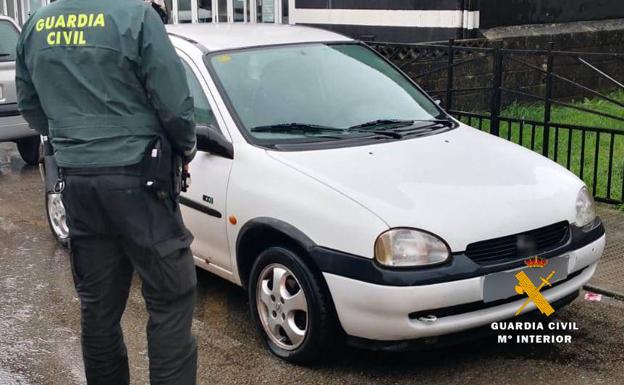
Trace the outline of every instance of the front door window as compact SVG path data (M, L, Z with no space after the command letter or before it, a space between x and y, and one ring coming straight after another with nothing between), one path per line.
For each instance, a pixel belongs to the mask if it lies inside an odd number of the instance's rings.
M189 89L194 101L195 117L195 121L197 124L209 126L219 130L217 122L213 112L199 81L188 64L183 59L182 62L185 70Z

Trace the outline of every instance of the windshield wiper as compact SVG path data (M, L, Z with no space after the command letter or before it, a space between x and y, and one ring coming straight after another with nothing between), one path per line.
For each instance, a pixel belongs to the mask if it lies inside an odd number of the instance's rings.
M387 126L392 125L393 127L398 126L402 126L414 124L414 120L387 119L378 119L349 127L349 129L365 128L372 127L376 127Z
M251 128L250 131L255 132L284 133L339 133L345 135L354 132L359 132L386 136L397 139L404 137L400 133L388 131L359 128L350 128L346 129L312 124L300 123L283 123L285 124L268 125ZM324 135L322 136L314 136L321 138L330 138L341 139L342 137Z
M306 133L329 132L343 132L344 130L340 128L311 124L302 123L283 123L285 124L280 124L260 126L254 127L249 130L255 132L282 133L301 132Z
M10 53L0 53L0 57L5 57L13 55Z
M448 119L415 120L385 119L380 119L349 127L349 131L353 131L370 132L393 137L398 139L402 138L405 134L413 133L419 131L426 130L431 131L437 126L453 127L455 123Z
M410 125L404 128L396 130L396 132L404 133L411 133L426 130L430 131L435 129L440 126L447 127L447 128L454 127L455 123L448 119L432 119L430 120L416 120Z
M452 120L448 119L433 119L429 120L416 120L415 122L431 123L432 124L443 125L451 127L455 124Z
M385 130L368 128L350 128L345 130L345 132L356 132L369 133L390 137L395 139L399 139L404 138L402 134L396 131Z

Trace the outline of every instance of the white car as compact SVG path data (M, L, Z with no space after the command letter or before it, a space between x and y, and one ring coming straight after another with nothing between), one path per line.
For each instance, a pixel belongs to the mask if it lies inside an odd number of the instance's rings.
M0 142L12 141L17 143L19 152L23 160L30 165L34 165L38 163L39 159L39 147L40 139L38 134L28 126L28 125L21 117L17 107L17 103L15 87L15 49L20 31L18 26L11 18L0 15Z
M605 244L604 228L594 212L593 200L581 180L557 164L529 150L456 121L439 108L431 98L388 61L361 43L331 32L299 26L239 25L169 25L170 37L184 64L196 106L199 153L189 167L194 183L180 198L185 222L196 238L192 246L196 265L247 289L252 316L270 351L286 360L305 363L318 358L345 334L352 344L380 349L403 347L439 336L449 335L513 317L528 297L517 293L515 275L528 257L539 256L556 272L541 293L553 307L570 302L594 273ZM524 269L535 281L539 269ZM530 302L524 312L536 310Z

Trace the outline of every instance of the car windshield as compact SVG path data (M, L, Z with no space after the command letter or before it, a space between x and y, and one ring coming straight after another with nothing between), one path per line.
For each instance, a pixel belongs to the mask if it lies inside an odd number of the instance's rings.
M17 44L18 36L18 32L12 23L5 20L0 20L0 62L5 61L15 61L15 49Z
M330 44L314 43L310 44L256 48L209 55L207 60L230 103L231 110L238 118L243 130L252 138L266 142L298 139L298 142L322 138L337 139L359 136L410 126L416 122L439 122L442 111L403 75L372 50L360 44Z

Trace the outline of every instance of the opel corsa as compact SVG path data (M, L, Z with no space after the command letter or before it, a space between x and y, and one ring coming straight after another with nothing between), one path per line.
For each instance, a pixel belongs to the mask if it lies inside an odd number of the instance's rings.
M364 44L330 32L298 26L236 25L175 25L167 29L185 67L196 110L199 153L189 167L194 183L180 198L184 221L196 237L192 247L197 265L248 290L252 317L270 352L288 361L304 363L320 358L341 335L354 345L379 349L402 347L445 335L453 341L459 332L514 317L528 297L515 291L515 273L524 268L537 287L541 280L523 261L533 256L548 262L547 271L556 271L541 292L553 308L571 301L594 273L605 244L604 228L595 213L593 199L581 180L559 165L527 149L465 125L452 118L402 72ZM68 237L59 197L51 193L48 198L49 216L55 235L62 241ZM537 311L531 301L522 313Z

